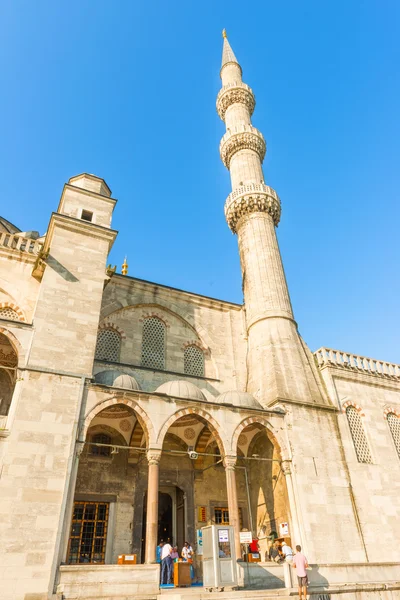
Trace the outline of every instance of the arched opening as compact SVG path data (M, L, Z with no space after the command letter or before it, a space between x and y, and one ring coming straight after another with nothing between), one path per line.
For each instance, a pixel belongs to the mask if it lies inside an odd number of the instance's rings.
M7 336L0 332L0 418L8 415L17 377L17 369L18 359L17 354L13 346Z
M228 504L226 478L222 458L225 453L218 426L205 411L184 409L171 417L165 424L160 433L159 442L162 447L159 468L158 518L157 542L167 541L176 546L180 555L185 541L189 542L195 550L195 579L202 580L202 563L201 548L198 544L200 529L208 523L220 523L220 514L228 515ZM143 538L146 532L146 510L143 510ZM145 558L142 552L142 563Z
M249 529L252 533L252 538L258 540L261 561L269 560L270 547L277 539L291 544L291 536L289 503L285 477L282 468L282 459L279 446L271 432L267 429L263 423L253 422L242 429L237 441L237 451L238 459L236 468L239 501L245 497L248 516Z
M114 400L103 403L103 410L94 410L85 421L85 440L78 467L66 560L67 564L116 564L119 554L128 554L132 552L135 517L134 504L141 463L147 464L145 451L147 433L142 419L131 405Z

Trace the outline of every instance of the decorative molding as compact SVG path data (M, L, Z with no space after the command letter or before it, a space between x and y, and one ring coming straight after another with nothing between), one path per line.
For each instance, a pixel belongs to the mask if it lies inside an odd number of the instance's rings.
M15 320L15 322L21 321L22 322L26 322L26 320L22 311L17 305L11 302L0 302L0 310L9 308L10 309L15 312L18 316L18 320ZM1 316L0 314L0 318L2 318ZM14 320L9 319L12 321Z
M250 116L253 114L255 106L255 97L250 87L243 83L235 83L233 84L229 84L221 89L217 97L216 105L218 114L223 122L224 121L226 112L229 107L237 102L243 104L248 108Z
M348 400L342 404L342 412L345 413L346 413L346 409L351 406L352 407L356 409L360 414L363 418L365 415L362 408L356 403L350 400Z
M122 339L126 339L126 335L124 331L111 320L111 318L106 317L103 321L98 327L98 331L103 330L113 330L117 332L120 336Z
M187 348L191 346L195 346L205 353L208 352L209 349L199 340L191 340L193 341L188 341L182 344L182 350L184 350Z
M170 329L170 324L166 319L165 317L156 312L144 312L139 320L139 322L143 322L145 319L153 317L158 319L163 322L166 327Z
M252 183L238 188L231 193L228 197L225 204L225 216L228 224L233 233L237 233L237 225L239 220L244 216L257 212L265 212L271 215L276 227L279 223L281 214L281 206L279 197L273 188L264 184L258 184Z
M223 464L226 470L234 470L236 465L237 460L237 456L229 455L227 455L223 457Z
M384 418L386 421L389 414L393 414L400 418L400 410L392 406L391 406L384 408Z
M237 152L241 150L254 150L259 156L262 163L266 152L266 143L260 131L251 125L244 125L239 128L229 129L222 139L220 145L220 152L221 158L225 166L229 169L232 156Z

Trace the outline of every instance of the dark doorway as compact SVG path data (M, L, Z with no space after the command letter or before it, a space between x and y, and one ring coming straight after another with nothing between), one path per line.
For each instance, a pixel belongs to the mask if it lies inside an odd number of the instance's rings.
M163 492L159 492L158 521L158 534L157 538L159 542L162 540L171 544L175 544L176 543L173 537L173 503L171 495Z
M173 486L166 488L168 491L159 491L158 518L158 523L157 544L161 541L168 542L172 545L178 545L179 553L183 546L185 539L185 494L180 488ZM144 497L141 554L141 562L145 563L146 520L147 516L147 492Z

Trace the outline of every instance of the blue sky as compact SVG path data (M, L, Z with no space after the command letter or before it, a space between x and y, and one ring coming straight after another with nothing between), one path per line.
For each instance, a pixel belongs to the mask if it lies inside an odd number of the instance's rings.
M225 129L214 108L218 88L223 26L243 69L244 79L255 91L257 102L253 123L267 139L267 156L264 163L265 181L277 190L282 202L282 218L278 235L296 317L302 335L313 350L322 345L400 363L399 278L399 188L400 3L396 0L248 2L246 10L243 1L170 1L4 0L0 7L1 136L0 140L1 214L22 229L46 230L51 210L56 210L63 184L73 175L86 171L104 177L118 200L112 225L120 232L109 261L120 266L127 253L130 275L241 303L242 299L237 240L225 223L222 206L230 190L229 175L219 159L218 146Z

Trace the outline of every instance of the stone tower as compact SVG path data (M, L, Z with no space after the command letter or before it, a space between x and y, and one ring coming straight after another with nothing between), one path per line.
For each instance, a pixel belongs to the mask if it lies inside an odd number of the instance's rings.
M310 352L300 337L295 322L275 229L280 220L281 208L279 197L273 189L265 184L262 164L266 151L266 144L262 133L252 125L251 120L255 105L255 98L251 88L242 81L242 70L223 30L223 50L221 71L222 87L217 98L217 112L226 125L226 133L220 142L220 153L223 163L230 171L232 190L225 203L225 214L230 230L238 235L245 304L248 345L248 378L247 391L252 392L264 406L270 406L278 401L292 401L304 403L326 404L327 400Z

